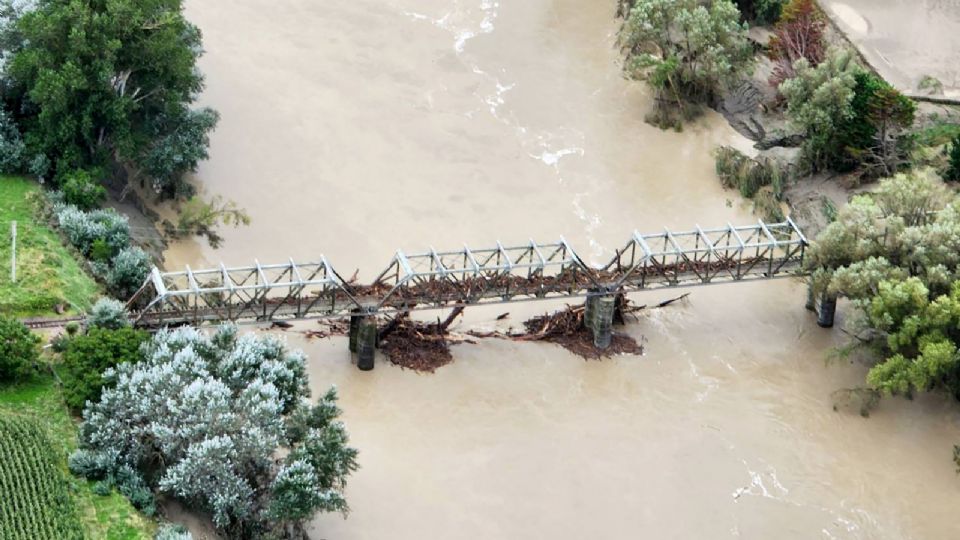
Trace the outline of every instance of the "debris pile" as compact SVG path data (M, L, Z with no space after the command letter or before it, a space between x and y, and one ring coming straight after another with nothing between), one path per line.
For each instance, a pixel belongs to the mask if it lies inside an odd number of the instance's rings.
M465 340L449 337L447 328L463 311L463 307L457 307L442 323L439 319L434 323L425 323L411 320L406 313L398 315L379 332L379 349L394 365L420 372L431 372L453 361L449 348L450 341L459 342Z
M643 346L630 336L614 333L609 348L599 349L594 346L593 334L584 324L585 306L569 306L565 309L554 313L532 318L524 322L526 333L510 336L513 340L524 341L543 341L560 345L569 351L586 359L599 359L619 354L643 354ZM618 312L623 313L622 307L626 302L618 302Z

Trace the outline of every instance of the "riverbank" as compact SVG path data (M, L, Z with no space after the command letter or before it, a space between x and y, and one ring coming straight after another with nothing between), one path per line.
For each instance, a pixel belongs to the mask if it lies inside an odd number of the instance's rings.
M0 259L0 311L19 317L54 315L60 313L78 314L90 307L103 288L85 271L85 264L63 242L59 233L40 217L38 208L42 203L42 186L31 180L19 177L1 176L0 181ZM12 240L10 229L12 221L17 221L16 257L17 261L16 283L12 281L10 272Z

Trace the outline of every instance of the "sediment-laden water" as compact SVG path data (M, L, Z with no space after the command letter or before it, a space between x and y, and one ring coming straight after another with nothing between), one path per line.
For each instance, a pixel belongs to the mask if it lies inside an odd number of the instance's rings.
M831 391L863 382L864 367L824 362L830 348L843 341L838 331L821 331L803 308L803 286L785 280L698 288L686 303L647 313L625 330L646 339L647 355L588 363L555 346L490 340L454 347L455 362L428 376L402 371L381 361L374 372L357 372L342 340L308 341L291 332L290 342L311 354L311 378L317 392L335 382L362 466L347 486L352 514L320 516L311 526L314 538L951 538L960 536L960 523L950 513L960 501L960 481L953 472L952 445L960 442L960 408L944 397L884 401L870 418L832 409ZM168 267L315 259L322 253L346 276L358 267L366 280L378 274L397 248L408 250L567 238L588 261L603 262L632 232L755 221L736 194L720 189L709 151L719 144L749 145L713 113L679 133L660 131L642 122L651 100L642 85L622 80L615 40L614 3L579 0L435 0L189 1L187 15L203 29L207 54L201 63L209 85L202 98L224 116L196 180L203 190L235 199L254 218L251 227L226 231L226 244L217 252L195 241L174 245L167 254ZM464 326L515 325L544 305L472 310ZM635 296L639 303L663 300L668 292ZM495 324L496 314L510 310L510 319Z

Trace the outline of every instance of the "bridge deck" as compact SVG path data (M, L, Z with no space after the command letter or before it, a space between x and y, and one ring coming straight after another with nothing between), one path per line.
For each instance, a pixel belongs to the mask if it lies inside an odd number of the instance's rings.
M606 265L595 267L585 264L565 240L545 244L533 242L507 247L498 242L494 247L479 249L464 248L439 252L433 249L416 255L398 251L371 285L344 281L324 257L313 263L286 263L230 268L161 272L157 267L127 305L139 324L149 326L217 321L296 319L346 316L359 311L385 313L567 297L784 277L800 272L807 242L799 228L789 219L783 223L746 225L688 231L634 234Z

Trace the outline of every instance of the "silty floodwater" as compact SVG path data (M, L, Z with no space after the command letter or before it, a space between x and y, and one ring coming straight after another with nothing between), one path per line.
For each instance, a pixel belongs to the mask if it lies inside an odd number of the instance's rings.
M428 376L400 370L381 360L374 372L357 372L342 339L307 341L291 331L290 343L308 351L314 392L337 383L352 440L361 450L361 466L346 490L353 511L347 519L325 514L310 525L314 538L950 538L960 536L960 525L951 514L960 498L960 481L952 471L952 444L960 442L960 414L951 399L933 396L910 402L886 399L870 418L832 409L831 391L863 382L863 366L824 361L832 347L842 342L838 331L821 331L803 308L803 285L784 280L698 288L683 304L646 313L625 331L646 339L647 355L586 362L555 346L488 340L454 347L455 362ZM437 248L567 238L590 262L604 261L632 232L755 221L733 192L723 192L715 178L710 150L721 144L750 146L712 113L678 133L661 131L642 122L651 100L643 85L622 79L612 2L577 0L439 0L187 1L188 16L203 29L207 54L200 63L209 84L201 100L223 115L196 181L204 192L230 196L251 213L252 226L227 232L220 251L192 241L173 245L167 254L167 267L315 259L322 253L346 276L358 267L366 280L381 270L395 249ZM483 328L516 324L547 305L509 305L510 319L493 322L506 308L470 309L464 326ZM673 295L661 292L635 296L641 304Z

